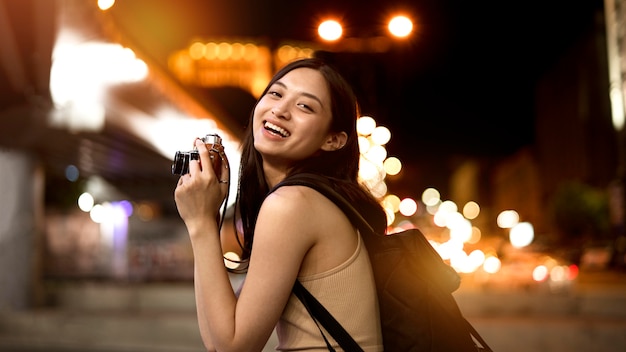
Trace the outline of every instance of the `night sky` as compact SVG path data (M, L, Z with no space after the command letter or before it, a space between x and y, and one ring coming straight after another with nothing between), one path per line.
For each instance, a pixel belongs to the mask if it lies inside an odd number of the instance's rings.
M425 168L438 176L448 171L443 160L451 155L483 157L504 157L533 143L535 86L538 79L552 68L570 47L593 29L595 18L603 15L603 0L531 0L514 2L490 0L471 2L463 0L385 1L268 1L240 0L222 1L200 0L118 0L112 11L126 29L130 38L158 61L164 62L171 52L185 47L195 38L263 38L271 40L316 41L316 25L326 14L338 15L345 22L345 36L364 37L384 34L384 23L388 15L396 10L406 11L416 19L416 33L410 40L384 55L333 54L329 56L354 86L365 114L371 115L392 131L392 139L387 148L389 153L415 168Z

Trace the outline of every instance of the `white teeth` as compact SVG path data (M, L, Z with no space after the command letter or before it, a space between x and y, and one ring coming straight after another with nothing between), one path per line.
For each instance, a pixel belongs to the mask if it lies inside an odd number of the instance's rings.
M269 122L266 121L264 127L269 130L278 134L279 134L284 137L289 137L290 135L290 133L286 130Z

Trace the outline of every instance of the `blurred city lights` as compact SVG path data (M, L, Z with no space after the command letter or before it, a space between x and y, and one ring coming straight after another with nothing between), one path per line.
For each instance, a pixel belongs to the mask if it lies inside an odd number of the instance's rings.
M445 200L447 201L443 201L439 207L439 211L450 213L457 212L458 210L457 204L450 200Z
M517 212L513 210L505 210L500 213L497 217L497 225L501 228L511 228L515 226L519 221L519 216Z
M359 136L358 139L359 149L361 154L363 154L367 153L367 152L371 146L371 144L368 138L363 136Z
M412 31L413 27L413 23L408 17L404 16L395 16L389 21L388 25L388 29L390 33L394 36L401 38L407 37Z
M59 34L53 53L50 75L50 91L56 110L50 114L50 124L55 127L66 127L72 130L98 131L104 127L105 111L103 104L105 89L112 85L123 83L137 82L145 78L148 73L148 67L143 61L137 58L132 50L117 44L90 42L84 42L74 33L65 30Z
M66 179L72 182L74 182L78 180L80 173L78 169L75 165L68 165L65 170L65 173Z
M153 219L156 215L156 211L155 207L151 204L143 202L137 206L137 214L139 218L143 221L149 221Z
M402 164L400 160L398 158L394 157L389 157L384 161L383 166L386 173L386 174L391 175L395 175L399 174L402 168Z
M572 264L568 266L568 277L567 275L568 280L573 280L578 276L579 270L578 266L574 264Z
M550 271L550 279L554 281L566 281L568 276L567 277L567 272L568 268L565 266L554 266Z
M241 88L249 92L255 97L259 97L272 76L272 67L281 67L297 58L312 57L313 50L309 48L299 48L289 45L281 45L273 55L269 47L252 42L236 42L232 43L221 41L195 41L186 49L175 52L168 58L168 67L183 83L205 87L233 86Z
M100 10L107 10L111 8L115 3L115 0L98 0L97 3L98 6Z
M466 203L463 208L463 216L466 218L471 220L476 218L480 213L480 207L476 202L472 201L471 201L467 203Z
M541 281L545 281L548 277L549 272L547 267L544 265L539 265L534 268L532 275L533 280L540 282Z
M523 222L517 224L511 228L509 236L510 240L512 246L519 248L524 247L528 245L533 241L534 237L534 230L533 225L527 222Z
M90 213L90 217L92 221L99 224L103 222L106 215L104 206L100 204L96 204L91 208Z
M385 196L382 202L384 208L390 209L394 213L399 211L400 204L401 202L400 198L396 195L392 194Z
M488 273L493 274L497 273L500 269L501 267L501 262L499 258L492 256L490 256L485 259L483 266L483 270Z
M448 218L447 226L450 231L450 239L458 241L464 243L470 240L472 233L472 226L470 222L462 217L458 218L453 216L460 213L452 213ZM453 219L452 222L448 220Z
M385 159L387 155L387 153L386 149L382 146L378 145L373 145L375 146L370 147L365 156L367 159L377 164L383 165L382 164Z
M388 143L391 138L391 133L387 127L382 126L378 126L372 131L371 136L372 140L378 145L384 145Z
M368 116L363 116L359 118L358 118L356 126L357 131L359 135L366 136L371 135L374 130L376 127L376 122L372 117Z
M94 199L92 195L86 192L82 194L81 194L78 199L78 205L80 209L84 212L90 212L91 210L94 206Z
M328 41L334 41L338 39L342 36L343 32L342 27L340 23L334 20L326 20L321 23L318 28L318 33L321 38Z
M428 188L422 192L422 201L425 205L430 206L438 205L441 199L440 200L440 195L439 191L433 188Z
M444 212L437 211L434 215L433 220L434 224L441 228L445 227L447 214Z
M360 160L359 169L359 177L364 180L371 180L376 179L379 173L379 171L375 164L374 164L369 160L365 158L362 157Z
M417 204L414 199L409 198L405 198L400 202L399 206L399 210L402 215L407 216L411 216L415 214L417 210Z
M467 242L467 243L472 244L478 243L480 240L482 236L482 232L481 231L478 227L474 226L472 227L471 236Z

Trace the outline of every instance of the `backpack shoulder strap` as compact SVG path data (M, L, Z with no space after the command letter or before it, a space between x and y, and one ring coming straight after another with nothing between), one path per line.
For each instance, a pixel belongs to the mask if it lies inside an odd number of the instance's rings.
M320 175L308 173L300 173L288 177L273 188L270 192L282 186L293 185L299 185L308 187L316 190L329 199L340 208L354 225L358 227L361 232L366 233L376 234L372 227L352 205L352 204L333 188L332 185L328 179Z
M300 283L297 279L292 290L292 291L302 303L318 327L329 351L335 351L321 328L322 326L326 330L341 347L345 351L355 351L353 352L363 351L362 349L351 336L323 305Z

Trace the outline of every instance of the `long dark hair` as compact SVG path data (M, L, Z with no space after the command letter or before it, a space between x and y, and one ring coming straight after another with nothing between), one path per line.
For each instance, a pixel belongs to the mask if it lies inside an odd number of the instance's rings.
M296 162L287 175L303 172L313 173L325 176L332 180L336 188L356 204L361 204L365 206L364 210L368 213L367 218L374 218L372 226L383 232L386 225L386 218L382 209L373 196L358 183L359 152L358 137L356 130L356 122L358 115L358 104L353 90L337 70L321 59L313 58L294 61L285 66L276 73L269 83L261 96L261 99L273 84L291 71L298 68L306 68L315 69L323 75L327 83L331 99L331 116L330 132L336 133L345 132L348 136L346 143L342 148L334 151L322 151L304 160ZM243 232L242 259L249 258L254 235L254 230L261 205L270 190L263 171L263 162L260 154L254 147L252 124L254 113L253 108L242 145L240 172L236 205L237 209L235 217L240 217Z

